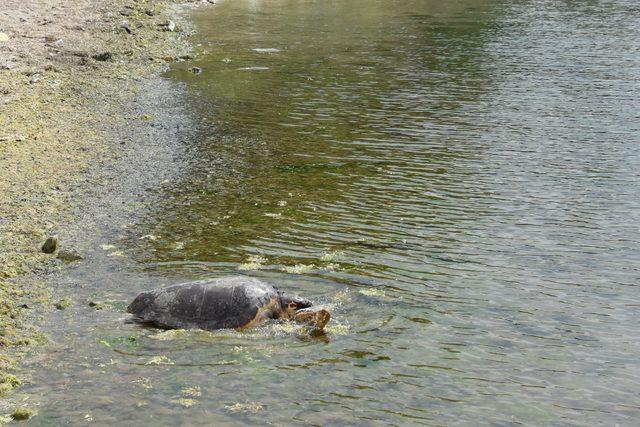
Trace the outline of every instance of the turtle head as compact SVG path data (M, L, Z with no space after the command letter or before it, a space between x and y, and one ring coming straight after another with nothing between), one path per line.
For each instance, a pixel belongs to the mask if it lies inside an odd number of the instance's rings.
M293 295L282 292L278 292L280 300L280 305L283 311L290 313L303 309L308 308L312 306L312 302L305 298L301 297L297 295Z

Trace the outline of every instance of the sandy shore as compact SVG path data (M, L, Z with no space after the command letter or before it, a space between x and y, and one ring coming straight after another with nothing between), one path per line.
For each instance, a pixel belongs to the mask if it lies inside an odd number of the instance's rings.
M55 255L43 254L40 248L47 236L60 235L77 220L78 209L92 189L100 187L100 173L95 173L96 169L106 168L118 161L117 146L126 143L119 134L110 132L109 122L136 123L150 119L131 106L130 100L140 91L145 79L158 75L170 62L189 58L188 25L180 16L179 7L185 1L127 0L4 0L0 17L0 208L0 396L21 384L16 362L31 346L47 339L37 332L37 314L56 307L43 284L43 276L53 269L64 268L65 262ZM74 250L61 238L61 249Z

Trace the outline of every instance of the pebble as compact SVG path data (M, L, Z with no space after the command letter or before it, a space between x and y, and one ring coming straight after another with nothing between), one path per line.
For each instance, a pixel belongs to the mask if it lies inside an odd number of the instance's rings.
M9 41L10 37L5 33L0 32L0 42L4 42Z
M201 73L202 71L203 70L199 67L193 67L188 70L197 75Z

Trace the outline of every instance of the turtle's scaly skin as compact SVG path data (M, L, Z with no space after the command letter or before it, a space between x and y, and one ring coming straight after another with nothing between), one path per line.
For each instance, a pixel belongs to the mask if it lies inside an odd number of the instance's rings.
M279 317L282 311L277 291L270 285L257 279L248 277L226 277L176 285L143 293L137 296L126 310L142 321L162 328L201 329L212 330L226 328L241 328L253 326L269 318Z

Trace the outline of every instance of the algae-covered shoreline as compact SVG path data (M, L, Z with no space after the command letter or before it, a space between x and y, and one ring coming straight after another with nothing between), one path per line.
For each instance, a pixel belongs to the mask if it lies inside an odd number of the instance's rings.
M153 110L144 115L130 102L143 90L152 90L145 82L158 77L170 62L189 59L188 24L180 13L185 1L87 0L46 1L42 2L9 0L0 14L0 103L0 239L0 365L0 395L4 395L21 383L17 362L34 344L45 340L37 330L38 317L57 305L44 285L44 276L65 266L65 261L41 252L40 247L47 236L60 235L61 249L74 250L68 238L87 199L107 188L108 175L101 172L123 161L125 145L136 144L135 134L127 136L126 127L150 120Z

